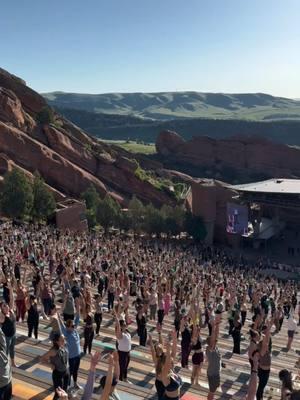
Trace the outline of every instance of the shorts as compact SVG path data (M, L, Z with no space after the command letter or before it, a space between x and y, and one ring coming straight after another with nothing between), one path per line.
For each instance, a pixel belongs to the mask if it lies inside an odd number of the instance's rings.
M212 393L215 393L217 389L220 385L220 375L207 375L209 387L209 391Z
M165 388L162 382L158 379L156 379L155 382L156 391L157 391L158 400L160 400L164 399L164 396Z
M200 352L198 353L194 353L192 357L192 361L193 365L199 366L202 362L203 363L204 358L203 353L204 352Z
M288 338L293 338L294 336L294 331L292 330L288 330Z

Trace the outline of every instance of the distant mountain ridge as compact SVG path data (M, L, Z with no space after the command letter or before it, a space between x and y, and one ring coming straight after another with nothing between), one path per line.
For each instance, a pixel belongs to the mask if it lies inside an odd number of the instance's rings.
M136 93L81 94L77 93L54 92L42 94L49 104L59 108L83 110L88 112L124 115L157 120L167 120L179 118L201 118L224 119L244 119L260 121L277 120L300 120L300 101L281 97L277 97L262 93L229 94L221 93L206 93L187 91L185 92Z

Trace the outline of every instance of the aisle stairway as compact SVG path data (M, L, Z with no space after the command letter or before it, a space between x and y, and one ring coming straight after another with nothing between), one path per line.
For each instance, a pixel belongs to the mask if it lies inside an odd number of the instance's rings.
M17 323L16 361L20 368L13 369L13 391L15 400L49 400L53 397L51 385L51 369L39 363L39 356L45 353L50 347L48 321L40 320L39 340L27 338L27 323ZM249 342L247 332L250 321L246 322L243 332L246 338L241 344L241 355L232 355L232 338L227 335L227 322L224 314L220 330L220 335L218 345L221 351L225 366L221 372L221 385L216 394L215 399L243 399L246 393L249 377L249 365L247 357L247 347ZM131 383L118 382L118 390L121 400L127 400L156 399L154 383L155 378L152 360L149 348L139 347L135 323L128 327L133 336L132 341L133 345L128 377ZM285 348L287 339L287 330L285 321L281 332L273 337L272 370L266 392L265 399L280 400L280 384L277 373L283 368L291 369L296 377L297 371L295 364L300 354L299 348L300 340L300 335L296 333L293 345L293 350L287 353ZM178 346L178 355L176 367L184 381L184 385L182 389L182 400L202 400L207 398L208 386L206 378L206 367L205 363L200 378L200 386L190 385L191 370L180 368L180 346ZM111 350L115 349L114 327L111 314L105 312L100 334L93 342L93 350ZM84 385L87 378L89 367L89 355L82 357L79 374L79 384ZM162 333L169 333L172 329L173 316L169 315L165 319ZM108 369L105 361L100 361L97 370L97 375L104 375ZM158 339L154 322L149 321L147 325L154 339ZM203 329L202 336L207 337L207 329ZM99 394L94 394L93 399L99 399ZM135 314L132 308L132 316L135 321ZM78 331L82 332L81 326Z

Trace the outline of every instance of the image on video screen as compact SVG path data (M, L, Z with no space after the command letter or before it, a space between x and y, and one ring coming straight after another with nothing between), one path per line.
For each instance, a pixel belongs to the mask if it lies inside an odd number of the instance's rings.
M248 230L248 210L247 206L231 203L227 203L227 232L235 234L246 235Z

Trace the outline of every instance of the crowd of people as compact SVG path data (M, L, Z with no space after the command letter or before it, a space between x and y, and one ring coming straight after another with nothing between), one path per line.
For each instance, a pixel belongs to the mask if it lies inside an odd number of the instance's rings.
M49 339L52 347L40 357L40 362L52 366L54 399L91 399L95 383L97 364L106 360L108 364L106 375L101 378L101 400L118 400L117 381L127 382L133 334L137 334L140 346L150 347L155 370L155 386L158 400L180 399L183 382L178 365L190 372L190 383L196 387L201 384L200 379L207 381L209 389L208 400L214 399L220 385L223 363L218 341L221 322L228 327L228 340L232 340L232 354L241 354L241 340L248 340L249 378L246 400L263 400L272 365L272 338L280 332L285 319L288 330L286 351L291 351L300 315L298 304L298 283L262 275L264 264L260 259L250 265L242 257L234 258L223 250L183 241L96 233L62 233L52 227L27 225L22 226L2 225L0 229L0 278L2 286L2 300L0 304L0 400L11 400L13 388L12 370L18 367L15 354L17 323L27 323L29 336L39 340L39 323L43 318L51 328ZM109 313L114 322L116 349L112 354L93 352L93 340L101 334L103 313ZM282 383L281 399L300 399L300 392L294 389L291 372L284 368L277 377ZM84 354L89 354L91 363L87 381L83 388L78 382L81 361ZM166 316L174 320L174 329L167 333L163 323ZM149 320L156 324L155 334L149 334ZM205 364L206 377L201 371Z

